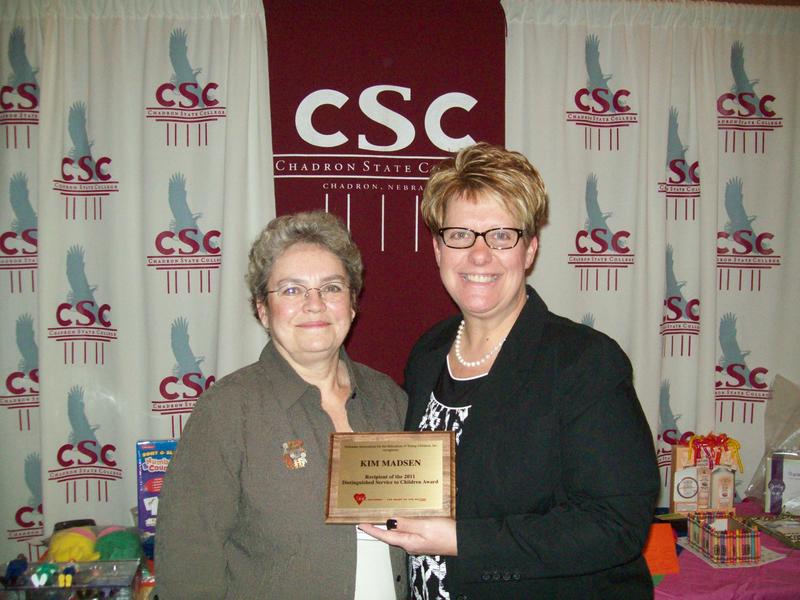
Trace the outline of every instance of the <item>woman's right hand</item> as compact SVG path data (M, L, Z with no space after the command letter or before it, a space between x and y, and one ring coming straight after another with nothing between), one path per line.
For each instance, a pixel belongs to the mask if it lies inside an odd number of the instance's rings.
M398 518L393 520L396 524L395 528L385 530L370 524L358 524L359 529L372 536L391 545L403 548L408 554L423 555L457 556L457 536L455 520L449 518L433 517L423 518Z

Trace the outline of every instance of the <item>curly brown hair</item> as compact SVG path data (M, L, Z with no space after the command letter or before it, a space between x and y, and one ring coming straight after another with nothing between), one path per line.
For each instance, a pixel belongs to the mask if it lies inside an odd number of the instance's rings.
M334 215L323 211L311 211L291 214L278 217L269 222L252 244L249 254L248 270L245 279L249 288L251 309L256 319L260 321L257 308L259 303L265 303L268 281L276 260L290 247L299 243L314 244L330 252L341 260L347 275L353 309L363 284L363 265L360 252L342 221Z

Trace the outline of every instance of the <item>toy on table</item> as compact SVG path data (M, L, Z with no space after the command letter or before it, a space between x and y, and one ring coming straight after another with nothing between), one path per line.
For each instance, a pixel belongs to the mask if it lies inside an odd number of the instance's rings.
M58 574L58 588L69 588L72 586L73 578L77 571L76 565L72 563L66 566L61 573Z
M110 526L99 532L96 542L95 547L100 556L100 560L130 560L143 558L142 546L139 534L131 530L118 526Z
M142 541L142 549L144 554L147 559L152 560L154 559L155 549L155 535L145 535Z
M31 575L31 583L36 587L43 587L50 584L58 570L58 566L54 563L50 562L42 562L36 569L33 575Z
M47 552L45 556L47 560L59 562L69 562L94 561L99 559L100 553L95 550L96 536L91 529L84 527L76 527L55 532L50 539Z
M5 575L0 580L4 587L15 586L20 578L28 568L28 563L24 554L19 554L16 558L10 561L7 565Z

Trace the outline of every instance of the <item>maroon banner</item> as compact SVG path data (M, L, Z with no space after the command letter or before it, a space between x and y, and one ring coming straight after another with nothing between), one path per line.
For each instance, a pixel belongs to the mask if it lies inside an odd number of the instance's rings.
M457 311L440 283L431 246L431 236L418 214L423 187L432 166L456 150L477 141L504 143L504 67L505 19L499 1L362 0L330 1L265 0L276 201L277 214L322 208L343 218L363 254L366 280L357 318L346 346L351 356L401 381L404 364L413 343L431 324Z

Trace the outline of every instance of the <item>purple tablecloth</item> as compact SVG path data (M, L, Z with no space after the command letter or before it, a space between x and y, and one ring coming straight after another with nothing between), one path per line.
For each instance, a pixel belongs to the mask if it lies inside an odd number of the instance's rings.
M715 600L800 600L800 550L790 548L766 533L762 533L762 546L787 556L782 559L756 567L716 569L710 566L689 551L684 550L679 554L680 573L668 575L655 587L655 600L683 600L692 599ZM750 516L764 513L757 502L751 499L747 499L736 507L737 515Z

